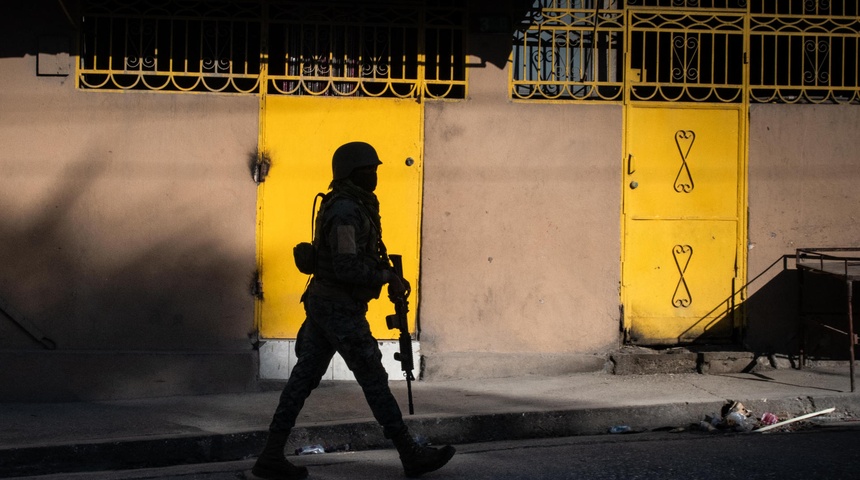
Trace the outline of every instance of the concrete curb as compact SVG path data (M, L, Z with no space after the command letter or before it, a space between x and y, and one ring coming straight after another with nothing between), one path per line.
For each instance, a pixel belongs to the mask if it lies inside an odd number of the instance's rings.
M458 416L419 416L406 419L412 431L439 444L458 444L493 441L603 434L613 425L627 425L638 431L690 426L696 424L709 414L719 413L725 402L684 402L670 404L545 411L499 413ZM266 431L260 430L224 434L171 436L142 439L115 439L99 442L0 449L0 477L41 475L50 473L124 469L238 460L256 456L265 442ZM319 444L355 450L390 448L390 442L384 438L378 425L373 420L341 423L309 425L295 428L288 443L288 452L302 445ZM737 399L758 415L767 411L775 413L781 418L790 418L831 407L837 408L829 418L834 420L860 416L860 396L848 395L771 399Z

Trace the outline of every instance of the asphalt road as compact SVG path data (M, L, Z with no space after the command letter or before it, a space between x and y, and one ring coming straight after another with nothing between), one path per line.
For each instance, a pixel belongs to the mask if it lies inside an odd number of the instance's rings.
M442 470L423 476L428 480L462 479L481 480L592 479L596 480L697 479L777 479L781 480L825 478L831 480L860 478L860 424L837 424L785 433L750 434L689 432L673 433L659 432L486 443L458 446L458 455ZM292 457L295 463L308 466L313 480L351 479L383 480L404 478L394 450L338 453ZM193 465L155 469L26 477L30 480L139 480L146 479L169 480L242 480L254 460L237 462Z

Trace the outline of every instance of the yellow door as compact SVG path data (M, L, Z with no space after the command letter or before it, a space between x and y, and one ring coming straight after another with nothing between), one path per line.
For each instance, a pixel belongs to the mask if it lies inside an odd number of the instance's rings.
M745 258L741 240L744 234L742 207L742 110L735 106L713 106L685 109L630 105L626 115L627 154L624 167L624 241L622 277L625 329L631 342L642 345L667 345L700 341L731 341L736 319L734 292L744 272Z
M260 188L258 211L258 259L263 289L263 300L258 302L257 313L261 337L267 338L294 339L305 316L299 300L308 280L295 266L292 254L293 245L311 239L311 214L314 197L318 192L327 192L331 177L331 157L337 147L351 141L366 141L375 147L383 163L379 169L379 185L376 192L380 200L384 237L389 253L402 254L405 278L414 286L410 302L410 331L414 331L415 313L417 309L422 170L421 126L422 106L414 100L366 98L336 98L269 96L265 104L263 145L272 162L269 174ZM394 312L384 290L381 299L370 303L368 317L373 335L378 339L395 339L397 332L387 330L384 316Z

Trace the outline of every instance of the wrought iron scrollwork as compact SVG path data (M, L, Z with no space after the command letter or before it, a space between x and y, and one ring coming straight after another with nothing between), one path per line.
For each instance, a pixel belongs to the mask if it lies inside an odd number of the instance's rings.
M690 130L680 130L675 133L675 140L681 159L681 166L675 179L674 184L675 191L679 193L691 193L694 188L694 183L688 161L696 136L694 131Z
M830 46L829 41L825 40L807 39L804 44L804 48L806 57L806 64L809 68L804 70L804 80L805 84L821 85L828 85L830 76L826 66L829 64Z
M672 305L676 308L688 308L693 302L692 296L684 276L690 263L693 253L693 249L691 245L674 245L672 252L674 260L679 273L679 279L673 294L672 301Z
M692 36L676 35L673 39L673 53L680 67L675 67L672 71L672 80L676 82L685 82L683 81L696 82L699 78L699 72L696 67L699 45L699 40Z
M408 0L370 4L366 2L266 2L262 10L260 0L184 0L180 2L88 0L83 8L79 86L89 89L187 91L256 94L264 90L271 94L304 95L453 98L466 96L465 7Z

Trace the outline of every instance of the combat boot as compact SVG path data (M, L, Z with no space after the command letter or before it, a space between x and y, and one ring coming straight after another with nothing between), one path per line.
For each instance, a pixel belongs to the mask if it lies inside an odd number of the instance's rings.
M252 473L257 477L264 479L275 480L298 480L307 478L308 474L307 468L302 466L296 466L286 460L284 453L284 449L286 445L288 434L282 433L272 433L270 432L265 446L252 469Z
M424 447L417 444L409 433L408 429L405 428L392 439L399 454L406 477L414 478L426 473L434 471L442 467L452 458L455 453L455 448L449 445L440 448Z

